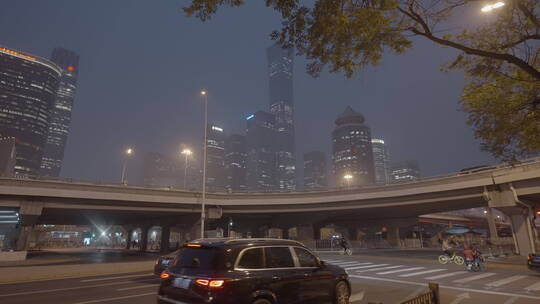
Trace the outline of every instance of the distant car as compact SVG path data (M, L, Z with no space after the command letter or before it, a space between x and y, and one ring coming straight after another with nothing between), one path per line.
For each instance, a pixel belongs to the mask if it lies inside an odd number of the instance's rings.
M156 260L154 268L154 274L159 275L165 270L178 254L181 251L179 250L173 252L166 255L161 256Z
M325 303L348 304L350 295L350 285L347 274L343 268L323 262L301 243L295 241L278 239L201 239L186 244L177 254L176 258L162 274L157 299L158 304L172 303L251 304Z
M530 270L540 271L540 254L529 254L528 257L527 265Z

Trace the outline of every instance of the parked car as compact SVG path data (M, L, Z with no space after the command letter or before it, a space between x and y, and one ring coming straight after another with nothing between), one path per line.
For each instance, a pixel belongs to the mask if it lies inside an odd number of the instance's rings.
M154 268L154 273L155 275L159 275L165 270L178 254L181 251L179 250L173 252L166 255L161 256L156 260Z
M528 257L527 265L530 270L540 271L540 254L529 254Z
M174 260L162 274L157 299L157 304L200 303L225 304L268 304L321 303L332 302L338 304L349 304L350 288L348 276L343 268L325 263L298 241L275 239L201 239L186 244L177 254Z

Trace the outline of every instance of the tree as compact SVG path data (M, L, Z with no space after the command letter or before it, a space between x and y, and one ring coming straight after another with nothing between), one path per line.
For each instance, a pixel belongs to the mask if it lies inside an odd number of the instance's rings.
M446 71L456 69L464 71L468 78L461 100L461 109L469 115L468 123L474 127L476 137L482 139L482 149L504 160L512 160L540 152L540 33L540 0L508 0L507 4L489 11L489 22L467 26L459 17L467 10L477 10L488 1L474 0L314 0L310 1L290 0L265 0L267 6L282 14L283 24L281 30L273 32L271 36L285 47L294 45L299 55L304 55L308 60L307 72L316 77L326 65L331 72L344 72L347 77L351 77L359 70L369 65L378 65L385 49L400 55L412 46L411 36L423 37L441 46L453 48L461 52L455 60L443 66ZM246 1L238 0L192 0L191 5L184 9L188 16L194 16L204 21L216 13L220 6L242 6ZM443 30L458 24L460 29Z

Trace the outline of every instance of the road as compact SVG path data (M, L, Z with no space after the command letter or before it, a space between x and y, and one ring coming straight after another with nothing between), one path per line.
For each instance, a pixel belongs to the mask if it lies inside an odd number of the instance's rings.
M427 282L436 282L440 284L442 303L449 304L497 304L527 304L540 303L540 274L521 269L501 269L488 267L487 271L479 273L471 273L464 271L464 266L450 265L441 265L418 260L406 261L393 257L323 255L323 259L328 263L340 265L348 271L353 288L351 302L356 304L379 303L399 303L427 290ZM5 304L29 303L44 304L55 304L128 303L132 304L155 303L155 295L159 279L152 275L150 270L145 272L40 281L0 285L0 303Z

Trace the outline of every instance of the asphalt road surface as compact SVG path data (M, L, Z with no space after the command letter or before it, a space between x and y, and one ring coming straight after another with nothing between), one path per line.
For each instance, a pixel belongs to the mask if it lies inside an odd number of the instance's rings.
M353 288L351 302L356 304L379 303L388 304L402 302L426 291L428 282L436 282L440 284L440 288L442 303L449 304L527 304L540 303L540 273L530 272L525 270L497 269L488 269L484 272L474 273L466 272L463 266L451 265L442 265L434 263L393 261L387 257L374 257L326 255L322 258L329 263L340 265L348 271ZM150 270L145 272L28 282L24 283L0 285L0 303L5 304L28 303L35 304L55 304L128 303L132 304L155 303L155 296L159 279L152 275Z

